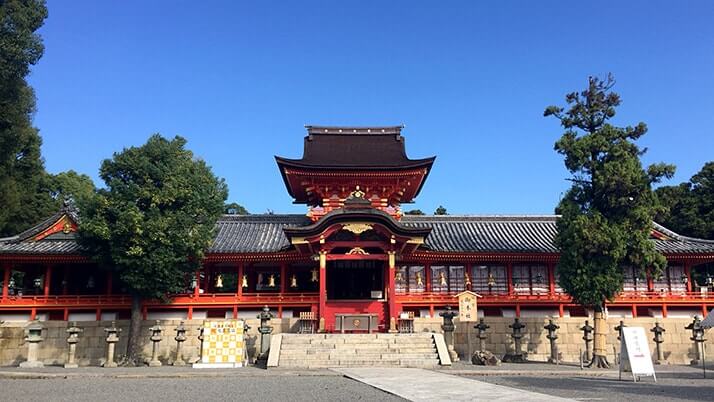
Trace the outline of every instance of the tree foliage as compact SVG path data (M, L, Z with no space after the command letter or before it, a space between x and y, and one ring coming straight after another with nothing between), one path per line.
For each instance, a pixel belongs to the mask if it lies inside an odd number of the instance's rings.
M436 210L435 209L434 215L448 215L447 210L446 208L440 205Z
M404 212L405 215L425 215L425 214L422 210L418 209L412 209L414 210L409 210Z
M224 181L215 177L204 161L195 159L192 153L184 148L186 141L179 136L170 141L158 135L151 136L144 146L127 148L102 163L100 175L106 185L106 189L100 189L82 213L80 228L80 241L87 253L105 266L115 269L119 278L134 294L144 298L161 298L168 293L182 291L185 285L184 273L191 272L199 267L205 250L213 239L215 223L223 212L227 191Z
M94 195L95 187L91 178L87 175L78 173L72 170L56 174L46 174L43 180L42 189L51 199L55 200L55 210L58 210L65 199L70 199L76 202L80 207L90 201Z
M635 126L617 127L609 123L620 103L619 95L611 91L615 79L609 76L604 80L590 77L587 90L567 94L568 110L552 105L545 110L544 115L558 118L565 132L555 144L555 150L565 157L565 166L571 174L572 185L557 207L557 212L562 215L557 223L558 232L555 241L561 252L558 268L560 285L580 304L600 310L606 300L610 300L623 288L622 266L632 266L657 277L666 265L666 259L656 251L650 237L652 220L659 208L651 186L663 178L672 176L675 167L665 164L656 164L644 169L639 158L645 151L634 144L648 129L643 122Z
M248 215L250 214L246 208L239 204L234 202L232 202L224 205L224 212L225 214L234 215Z
M700 171L687 182L674 186L664 186L657 189L656 193L665 208L658 214L656 220L668 228L683 235L708 239L714 239L714 160L705 164Z
M54 202L48 194L41 189L45 177L44 167L40 152L41 140L38 130L32 126L32 116L35 111L35 93L25 80L31 66L37 63L41 57L44 49L41 38L36 32L42 25L48 13L44 1L36 0L0 0L0 190L0 236L18 233L35 223L38 218L53 212Z

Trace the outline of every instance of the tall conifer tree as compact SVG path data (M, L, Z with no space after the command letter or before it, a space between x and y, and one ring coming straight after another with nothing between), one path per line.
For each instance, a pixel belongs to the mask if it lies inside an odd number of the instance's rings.
M674 165L656 164L644 169L639 158L645 151L634 144L648 129L643 122L634 127L616 127L609 123L620 103L619 95L611 91L615 81L611 75L604 80L591 77L586 90L565 95L569 110L555 106L548 107L543 115L558 117L565 132L555 144L555 150L565 156L565 166L571 174L572 185L555 210L561 215L557 222L558 232L555 241L561 252L558 268L560 285L578 303L594 310L595 334L593 360L590 364L599 367L609 367L605 348L607 327L603 314L606 302L613 299L623 286L623 267L628 266L655 277L659 276L666 266L666 259L655 250L654 244L650 239L652 220L659 208L651 185L666 177L671 177L674 172Z

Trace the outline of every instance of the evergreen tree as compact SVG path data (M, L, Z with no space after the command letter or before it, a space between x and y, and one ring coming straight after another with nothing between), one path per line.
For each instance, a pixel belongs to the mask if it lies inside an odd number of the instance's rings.
M38 130L32 126L32 116L35 110L35 93L25 80L30 71L30 66L36 64L42 56L44 48L40 37L36 32L42 25L48 13L44 1L36 0L0 0L0 190L0 236L16 234L35 223L39 218L54 213L55 203L46 191L42 191L43 180L46 178L40 152L41 140Z
M653 218L658 210L658 202L650 186L662 178L673 176L674 166L656 163L644 170L639 158L644 152L634 142L647 132L646 124L640 123L634 127L616 127L609 123L621 101L619 95L611 91L614 81L611 75L606 80L590 77L587 90L567 94L566 99L569 109L553 106L546 108L544 115L558 118L565 132L555 144L555 150L565 156L565 166L572 176L572 186L558 205L557 212L563 216L557 221L558 232L555 241L561 252L558 265L559 283L575 302L594 310L595 331L593 364L599 367L608 367L605 347L607 326L603 314L606 301L613 299L623 286L622 266L634 267L657 278L666 266L666 259L655 250L654 244L650 239Z
M440 205L436 210L435 209L434 215L448 215L447 210L446 208Z
M412 209L414 210L409 210L404 212L405 215L425 215L425 214L422 210L418 209Z
M196 159L190 151L183 148L186 142L181 136L168 141L156 133L143 146L127 148L102 163L100 175L106 185L84 208L80 225L79 239L84 251L103 267L115 270L118 278L129 290L132 296L132 308L127 355L129 362L139 363L141 341L141 306L144 299L164 299L167 294L181 292L186 289L186 279L200 267L204 254L214 238L215 223L223 212L227 191L224 181L215 177L210 168L204 161Z
M234 215L248 215L250 214L245 207L237 203L234 202L232 203L225 204L224 208L224 212L225 214Z
M664 186L657 189L656 194L666 208L658 214L657 221L662 224L680 234L687 236L709 239L714 239L714 161L705 164L699 172L693 176L689 181L676 186Z

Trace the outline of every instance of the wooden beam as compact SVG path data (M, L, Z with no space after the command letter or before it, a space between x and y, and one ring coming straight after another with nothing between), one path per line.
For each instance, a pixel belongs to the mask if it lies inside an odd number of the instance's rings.
M2 300L6 300L8 298L9 292L9 283L11 272L11 267L9 263L4 263L3 266L3 281L2 296Z

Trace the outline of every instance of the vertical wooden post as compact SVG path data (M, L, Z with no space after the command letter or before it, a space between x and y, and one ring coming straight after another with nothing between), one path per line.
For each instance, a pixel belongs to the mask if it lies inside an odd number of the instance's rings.
M637 318L638 314L637 313L637 306L636 304L632 304L631 309L631 313L633 318Z
M551 262L548 266L549 293L552 298L553 297L555 296L555 264Z
M37 309L33 307L32 309L31 307L30 318L31 321L36 319L37 313Z
M287 263L281 263L280 268L280 293L285 293L287 289Z
M193 306L189 306L188 309L187 314L187 318L188 320L192 320L193 318Z
M45 266L44 283L43 294L46 299L49 295L50 291L51 279L52 269L52 265L50 264L46 264Z
M68 308L64 308L63 311L63 319L64 321L68 321L69 315L69 310Z
M685 273L687 278L686 291L688 292L692 292L693 287L692 283L691 272L691 264L688 260L686 263L685 261Z
M319 314L320 318L326 320L326 268L327 262L326 257L327 251L321 250L319 253Z
M244 265L242 262L238 264L238 270L237 291L237 296L239 300L242 298L243 292L243 287L242 285L243 281L244 269Z
M473 273L472 269L472 265L471 263L467 263L465 267L466 273L469 279L470 284L469 282L466 286L465 289L469 291L473 291L473 283L474 279L472 275Z
M96 308L95 315L96 322L97 321L101 321L101 319L102 313L101 308Z
M702 317L706 317L708 313L708 311L707 304L702 304L701 307Z
M564 317L564 306L561 302L559 305L559 316L560 318Z
M515 308L515 316L519 318L520 318L521 314L521 308L520 303L516 303Z
M3 263L3 282L2 295L2 299L5 300L8 298L9 292L9 283L11 272L11 267L9 263L5 263L4 265Z
M425 290L428 294L432 292L432 283L431 264L429 263L425 264L424 273L425 279L424 277L425 285ZM433 317L433 310L432 308L431 314Z
M237 319L238 317L238 306L234 304L232 310L232 315L233 319Z
M662 307L662 314L663 318L667 318L668 315L668 311L667 304L663 304Z
M506 265L507 283L508 296L513 295L514 291L513 286L513 282L512 278L513 278L512 266L512 262L508 261Z
M395 281L396 259L396 255L395 251L388 251L388 270L387 274L388 284L388 303L389 313L388 322L390 326L390 331L395 330L396 332L396 328L391 328L391 324L392 322L396 323L397 315L397 308L395 294Z
M282 304L279 304L278 307L278 313L277 311L278 317L276 318L281 318L282 320L283 308Z

